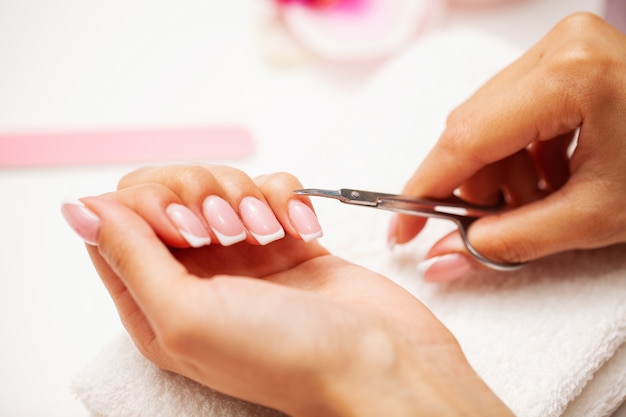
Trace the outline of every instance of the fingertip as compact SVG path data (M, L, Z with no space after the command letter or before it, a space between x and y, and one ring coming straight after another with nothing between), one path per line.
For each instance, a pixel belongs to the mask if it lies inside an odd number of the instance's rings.
M66 199L62 202L61 209L61 213L68 224L81 239L89 245L93 246L97 245L100 226L100 218L81 201L77 199Z
M309 206L299 199L295 198L288 202L288 215L291 224L301 239L306 242L310 242L323 236L323 232L320 224L313 210Z
M408 242L418 235L420 231L424 228L427 219L416 216L411 216L395 213L393 213L388 227L387 240L388 244L392 247L396 244L403 244Z
M426 282L451 282L462 278L468 275L475 270L474 264L470 259L467 254L458 252L453 252L426 259L418 264L417 269L420 274Z

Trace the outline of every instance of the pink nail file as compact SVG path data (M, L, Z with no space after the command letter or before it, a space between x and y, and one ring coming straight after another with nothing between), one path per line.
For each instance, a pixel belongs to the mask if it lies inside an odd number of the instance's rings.
M101 164L136 163L199 160L209 161L217 159L228 159L244 157L252 153L254 145L251 135L246 129L235 126L209 126L207 127L193 127L98 131L53 132L0 134L0 167L24 167Z

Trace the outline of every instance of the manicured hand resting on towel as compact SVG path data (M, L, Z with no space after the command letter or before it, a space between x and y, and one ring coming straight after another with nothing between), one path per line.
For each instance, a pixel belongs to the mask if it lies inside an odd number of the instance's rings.
M422 303L391 280L328 253L313 239L322 232L307 199L293 195L292 191L303 186L289 174L267 175L254 181L240 171L226 167L172 166L165 168L145 168L123 178L120 190L107 196L83 199L85 206L74 203L64 205L65 216L89 244L91 258L114 300L126 328L143 354L161 367L183 375L229 395L274 408L294 416L403 415L439 416L462 409L474 416L506 416L510 413L468 365L456 340Z

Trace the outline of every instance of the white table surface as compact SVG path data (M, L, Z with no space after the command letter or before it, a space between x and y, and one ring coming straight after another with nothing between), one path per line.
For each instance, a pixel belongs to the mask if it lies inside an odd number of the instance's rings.
M275 170L297 145L307 127L324 122L326 116L346 106L367 80L368 71L346 82L345 73L312 61L281 68L270 64L259 43L260 15L265 9L264 0L214 1L209 0L88 2L79 0L22 0L18 1L0 0L0 131L45 130L238 122L253 129L258 146L254 157L275 162ZM63 222L58 208L63 198L96 194L114 189L116 180L133 166L106 166L26 169L0 169L0 331L0 416L88 416L88 412L72 395L69 385L73 376L109 341L122 331L113 305L90 265L81 242ZM514 5L483 10L452 10L441 24L446 28L466 25L482 27L526 50L564 16L579 10L602 13L601 0L524 0Z

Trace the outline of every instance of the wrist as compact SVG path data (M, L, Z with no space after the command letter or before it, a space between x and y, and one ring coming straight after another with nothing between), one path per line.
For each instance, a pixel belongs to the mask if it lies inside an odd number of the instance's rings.
M333 416L342 417L363 417L389 415L396 417L412 417L418 415L422 417L513 417L512 413L495 395L470 366L457 343L453 340L450 345L437 345L410 347L406 342L394 343L380 341L372 346L377 346L375 354L362 355L353 368L344 373L343 378L337 377L328 384L326 405L334 411ZM365 351L369 353L374 349L369 348ZM355 350L354 355L358 354L360 350Z

